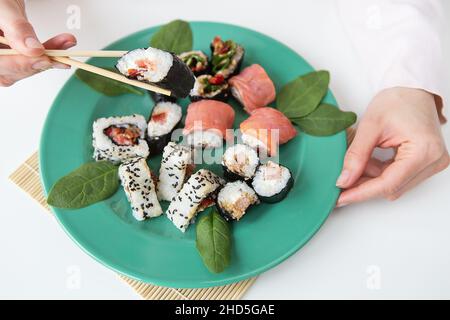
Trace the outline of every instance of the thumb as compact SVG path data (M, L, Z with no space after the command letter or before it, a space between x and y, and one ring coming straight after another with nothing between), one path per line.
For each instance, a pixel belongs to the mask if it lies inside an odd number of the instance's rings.
M5 37L9 42L11 47L26 56L35 57L42 55L44 52L44 47L39 41L32 26L28 21L23 7L20 5L21 1L4 1L0 6L0 25Z
M376 125L369 122L362 121L358 129L357 129L355 137L348 149L344 159L343 169L336 183L337 187L346 188L353 184L361 177L372 154L374 149L377 145L379 138L379 131Z

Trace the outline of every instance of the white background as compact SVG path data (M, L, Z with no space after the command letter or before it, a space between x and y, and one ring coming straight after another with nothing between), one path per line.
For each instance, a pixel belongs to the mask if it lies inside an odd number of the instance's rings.
M450 169L424 183L396 202L378 200L335 210L318 234L299 252L279 266L261 275L245 296L245 299L353 298L450 298ZM73 71L53 70L21 82L10 88L0 88L1 127L0 210L0 298L54 298L58 299L91 298L135 299L140 298L116 274L87 256L69 239L51 216L7 179L8 175L38 147L40 132L48 109L59 90ZM28 13L41 39L45 39L57 33L71 31L78 37L80 49L96 49L132 32L177 18L229 22L254 29L280 40L300 53L316 68L330 70L332 76L331 87L341 107L361 113L373 94L367 83L339 20L334 1L244 1L226 0L227 7L214 8L211 1L154 0L114 1L39 0L28 2ZM81 29L67 30L67 7L77 5L81 10ZM450 143L450 129L448 125L443 128L446 139ZM449 48L450 32L446 35L445 44ZM445 68L450 71L450 64L447 60Z

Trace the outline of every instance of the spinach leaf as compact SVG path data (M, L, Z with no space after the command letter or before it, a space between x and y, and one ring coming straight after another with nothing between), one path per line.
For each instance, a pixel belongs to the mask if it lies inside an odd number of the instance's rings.
M116 96L129 93L139 95L143 95L143 92L130 85L108 78L86 71L81 69L77 69L75 73L76 77L93 89L99 92L108 96ZM104 68L111 71L115 71L114 69L110 68Z
M221 273L230 264L231 256L231 234L229 225L219 214L215 208L210 213L202 217L198 222L196 228L196 247L202 258L204 263L209 270L214 273Z
M167 51L177 54L188 51L191 51L193 46L193 36L191 28L188 22L181 20L175 20L163 26L154 34L150 42L150 46L156 48Z
M107 161L100 161L98 162L91 162L87 163L65 176L59 179L53 186L48 197L47 202L49 205L60 208L75 209L82 208L110 197L116 192L119 186L118 167Z
M291 120L299 126L301 130L308 134L316 136L326 136L335 134L345 129L355 123L357 117L355 113L351 112L345 112L340 110L334 106L327 104L321 104L317 109L305 117L299 118L292 118Z
M327 92L329 83L329 71L321 71L311 72L292 81L283 87L278 95L277 102L277 108L289 118L300 118L307 115L316 109Z

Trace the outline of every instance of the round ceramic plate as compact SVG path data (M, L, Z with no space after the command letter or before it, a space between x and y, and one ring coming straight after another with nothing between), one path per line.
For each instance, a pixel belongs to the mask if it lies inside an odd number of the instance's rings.
M208 287L228 284L254 276L277 265L301 248L318 230L334 206L340 190L334 186L341 168L346 145L345 132L329 137L313 137L299 132L298 136L280 148L280 162L290 168L295 178L295 184L288 196L282 202L275 204L262 204L251 209L241 221L232 225L233 244L231 265L223 273L217 274L210 273L203 264L195 245L195 225L191 226L186 233L179 232L165 216L140 222L134 220L122 188L110 199L79 210L53 209L58 220L69 236L90 255L102 263L120 273L141 281L169 287ZM47 117L41 138L40 153L40 168L46 193L59 178L92 159L91 133L93 121L99 117L116 116L138 113L148 117L153 104L147 94L142 96L130 94L114 97L107 97L93 90L73 76L65 85L57 97ZM243 67L256 63L264 67L279 90L284 84L314 69L299 55L281 43L260 33L244 28L226 24L206 22L191 22L194 36L194 48L209 52L209 45L214 36L219 35L225 39L232 39L245 46L246 54ZM132 34L110 45L106 49L122 50L148 46L149 40L158 26ZM230 101L236 112L235 128L247 116L236 102ZM115 59L91 59L89 63L105 67L113 67ZM150 167L158 173L160 157L149 159ZM220 165L210 165L209 169L221 174ZM336 104L332 94L328 93L326 102ZM181 104L185 109L189 101L184 100Z

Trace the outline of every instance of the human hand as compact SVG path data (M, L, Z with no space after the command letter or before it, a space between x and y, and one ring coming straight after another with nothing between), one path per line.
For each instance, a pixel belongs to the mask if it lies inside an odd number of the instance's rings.
M48 57L43 55L45 49L67 49L77 44L74 36L70 34L60 34L50 39L43 44L40 43L33 28L27 19L23 0L0 0L0 35L3 35L9 42L11 47L19 52L23 55L7 56L0 56L0 85L5 87L10 86L19 80L28 77L41 71L53 68L57 68L66 69L71 67L66 65L52 61ZM0 45L1 49L7 47Z
M342 171L336 185L344 189L337 202L338 207L372 198L381 197L394 200L424 180L448 167L450 160L441 132L434 96L424 90L398 87L384 90L377 94L370 104L357 130L355 137L346 154ZM385 162L372 158L372 154L375 147L396 149L396 153L393 159Z

